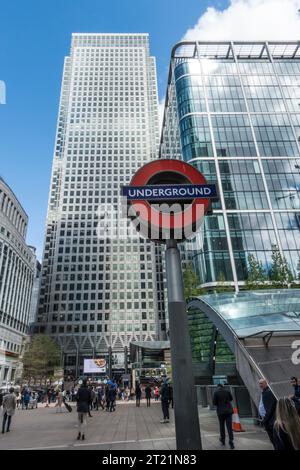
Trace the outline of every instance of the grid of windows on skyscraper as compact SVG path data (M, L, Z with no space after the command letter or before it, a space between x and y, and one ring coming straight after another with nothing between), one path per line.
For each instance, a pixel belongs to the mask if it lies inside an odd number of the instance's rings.
M128 184L135 171L146 162L157 157L159 140L158 109L155 59L149 55L149 39L147 34L73 34L71 54L65 61L47 224L43 264L39 316L39 330L49 332L59 343L65 356L65 369L75 375L82 373L83 358L92 357L107 357L108 351L112 349L114 364L122 368L125 362L124 353L128 348L130 341L156 340L164 337L166 328L159 249L139 238L122 238L118 231L108 232L108 227L118 228L120 222L121 200L120 191L121 185ZM99 237L99 225L102 231Z
M294 278L298 276L300 249L300 53L299 43L180 43L173 48L160 152L161 158L181 158L195 166L206 176L207 180L218 184L220 197L219 202L213 205L213 215L205 218L201 231L194 244L193 257L194 264L203 284L210 285L225 280L237 286L247 279L249 254L253 254L263 265L266 271L270 273L272 245L276 245L287 261Z

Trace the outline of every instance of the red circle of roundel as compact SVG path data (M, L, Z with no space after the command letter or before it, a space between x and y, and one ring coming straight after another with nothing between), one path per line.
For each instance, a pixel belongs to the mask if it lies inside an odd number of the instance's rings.
M151 178L156 175L163 172L170 172L177 173L184 176L192 184L197 185L202 185L207 184L205 177L197 169L191 165L179 160L169 159L159 159L146 164L135 173L130 183L130 186L146 186ZM162 213L156 210L151 209L151 204L147 201L143 200L135 200L129 202L134 206L139 206L143 205L146 209L145 213L149 214L151 210L151 224L152 224L160 228L171 228L178 229L183 228L183 220L192 220L193 224L197 222L195 207L199 204L204 205L204 214L206 213L209 207L209 199L195 198L185 211L173 214L171 214L169 220L166 222L166 219L162 217ZM149 221L144 219L144 222L148 223ZM183 213L186 217L183 219ZM139 215L143 218L142 214Z

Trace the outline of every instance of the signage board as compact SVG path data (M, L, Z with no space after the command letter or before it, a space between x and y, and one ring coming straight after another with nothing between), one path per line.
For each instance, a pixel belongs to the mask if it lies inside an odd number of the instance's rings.
M84 373L94 373L92 374L99 373L106 373L106 360L101 358L102 359L84 359Z
M120 191L126 204L127 216L132 220L136 228L144 237L157 242L165 242L171 239L182 241L188 238L192 238L201 225L204 215L210 212L212 200L218 200L217 188L215 184L208 184L203 174L198 171L195 167L180 160L160 159L149 163L140 168L134 175L129 185L123 186Z
M188 200L196 198L217 198L217 193L216 186L212 184L200 185L177 185L164 185L130 186L124 186L122 189L122 195L126 197L129 200L147 200L152 201L159 200L181 200L186 199Z

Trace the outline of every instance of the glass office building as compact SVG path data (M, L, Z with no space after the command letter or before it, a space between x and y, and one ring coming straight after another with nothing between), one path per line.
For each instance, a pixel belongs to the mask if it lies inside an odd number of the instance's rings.
M208 182L217 183L219 190L219 201L213 204L213 215L206 218L190 253L203 285L210 287L224 279L237 289L247 278L249 254L253 254L269 271L272 245L277 245L280 251L286 258L293 275L297 277L297 265L300 253L300 42L181 42L173 48L171 58L160 151L161 158L179 158L197 167L206 177Z
M73 34L70 55L65 61L47 219L37 331L50 333L63 350L66 374L77 376L83 374L83 358L112 356L113 368L124 369L126 361L126 352L131 341L146 341L159 340L165 336L164 304L159 249L139 237L127 237L119 231L121 207L121 185L128 184L138 168L158 155L159 137L158 106L155 58L150 56L148 34L83 34Z

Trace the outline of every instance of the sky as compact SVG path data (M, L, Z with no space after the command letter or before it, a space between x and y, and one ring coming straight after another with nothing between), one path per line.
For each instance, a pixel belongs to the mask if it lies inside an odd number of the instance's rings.
M29 216L27 243L37 247L38 258L41 258L45 225L61 79L64 56L69 54L72 32L146 32L150 34L151 54L156 57L160 106L162 110L165 95L171 48L177 42L182 39L216 40L239 39L300 39L300 0L180 0L77 0L2 0L0 10L0 81L4 81L6 86L6 104L0 104L0 174L13 190Z

